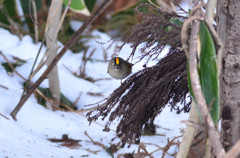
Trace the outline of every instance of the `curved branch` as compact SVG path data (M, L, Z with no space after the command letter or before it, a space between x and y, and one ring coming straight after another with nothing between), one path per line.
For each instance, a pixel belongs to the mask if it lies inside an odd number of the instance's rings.
M197 66L197 53L198 35L200 26L200 22L198 21L194 21L192 27L190 38L189 47L189 60L190 76L191 80L192 88L194 92L195 99L199 107L200 112L202 116L205 120L207 126L208 134L210 140L215 154L218 158L222 158L225 156L225 152L220 141L220 137L219 134L216 129L214 123L208 110L207 106L201 87ZM197 9L195 13L193 14L198 16L201 14L200 9ZM198 2L200 1L196 0L195 1L194 5L196 6L200 3Z

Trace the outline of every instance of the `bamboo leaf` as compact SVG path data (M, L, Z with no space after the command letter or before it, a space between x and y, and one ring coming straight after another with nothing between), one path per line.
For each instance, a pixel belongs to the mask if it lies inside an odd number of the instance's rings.
M199 75L203 93L207 104L209 109L211 109L210 112L215 125L218 121L220 113L219 96L218 81L217 62L216 51L213 39L205 23L201 22L200 26L200 30L199 33L201 46L200 61Z
M83 14L87 16L90 16L90 13L86 6L84 2L84 0L72 0L70 7L71 10L77 13ZM68 5L68 1L70 0L64 0L63 3L64 5Z
M220 115L219 94L218 83L217 62L215 45L211 35L205 23L201 22L199 34L200 40L200 49L201 51L199 59L200 58L198 69L201 85L204 96L209 109L211 109L210 112L213 120L215 124L217 123ZM189 65L187 65L187 73L189 88L190 93L193 98L194 102L195 101L194 94L191 84L189 68ZM201 116L200 114L198 110L199 116ZM200 109L199 108L197 105L197 109ZM203 119L200 117L200 121L201 120Z
M96 0L84 0L85 3L87 8L90 12L92 12L95 5L96 4Z

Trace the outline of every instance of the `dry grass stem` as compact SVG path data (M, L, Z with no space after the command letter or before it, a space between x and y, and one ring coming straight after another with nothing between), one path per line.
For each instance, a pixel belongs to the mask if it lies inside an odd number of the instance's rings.
M0 113L0 116L4 117L5 119L9 120L9 118L4 115Z
M94 141L89 135L86 130L84 133L90 140L90 142L91 142L95 145L99 146L105 150L106 149L105 145L99 142Z
M9 88L5 86L0 84L0 87L5 89L8 90Z
M189 120L184 120L180 122L186 125L194 128L200 130L204 130L204 126L199 125L199 124Z
M35 39L35 43L38 43L39 38L38 31L38 23L37 12L35 0L30 0L33 8L33 19L32 20L34 24ZM29 2L29 10L30 16L32 19L31 10L30 6L31 6Z
M101 151L99 150L94 151L88 148L81 148L89 152L95 154L97 154Z

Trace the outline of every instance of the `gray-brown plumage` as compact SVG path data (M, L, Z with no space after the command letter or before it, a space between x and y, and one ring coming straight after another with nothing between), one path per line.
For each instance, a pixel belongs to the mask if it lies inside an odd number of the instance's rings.
M132 70L132 66L134 65L130 63L119 57L116 57L112 58L109 62L107 74L108 72L112 78L117 79L121 80L125 78L131 74Z

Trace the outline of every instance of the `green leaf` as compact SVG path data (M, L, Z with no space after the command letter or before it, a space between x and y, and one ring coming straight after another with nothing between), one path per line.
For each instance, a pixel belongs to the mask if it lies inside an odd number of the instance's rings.
M72 0L70 7L71 10L75 12L83 14L87 16L90 16L90 13L87 8L84 2L84 0ZM64 5L68 5L68 1L70 0L64 0L63 3Z
M24 64L25 63L27 62L22 60L21 60L17 60L19 61L13 62L11 63L14 68L15 68ZM12 68L11 68L7 62L3 62L2 65L5 69L7 72L13 72Z
M207 104L209 109L211 109L210 112L213 120L215 124L217 123L220 115L219 95L218 82L218 81L217 60L215 47L214 42L208 28L204 22L202 22L201 21L199 34L200 38L201 45L200 64L199 75L203 93Z
M71 108L75 110L78 108L73 104L72 103L68 98L61 93L61 100L60 100L62 104L64 104ZM47 98L52 99L51 93L49 89L50 88L42 88L40 87L38 88ZM36 95L38 103L44 106L45 108L46 104L46 100L40 96Z
M92 12L96 2L96 0L84 0L85 3L87 8L90 12Z
M0 10L0 22L4 23L5 24L9 24L8 19L7 21L7 17L9 17L15 20L15 22L18 22L19 24L20 20L21 19L17 18L19 16L17 11L17 7L15 1L16 0L4 0L6 1L2 2L1 6L2 4L2 6Z
M82 0L72 0L70 7L71 8L77 10L83 10L85 7L84 1ZM64 0L63 4L64 2L64 5L68 5L68 1L70 0Z
M179 19L175 18L171 18L169 21L174 24L178 26L182 26L183 25L183 21Z

